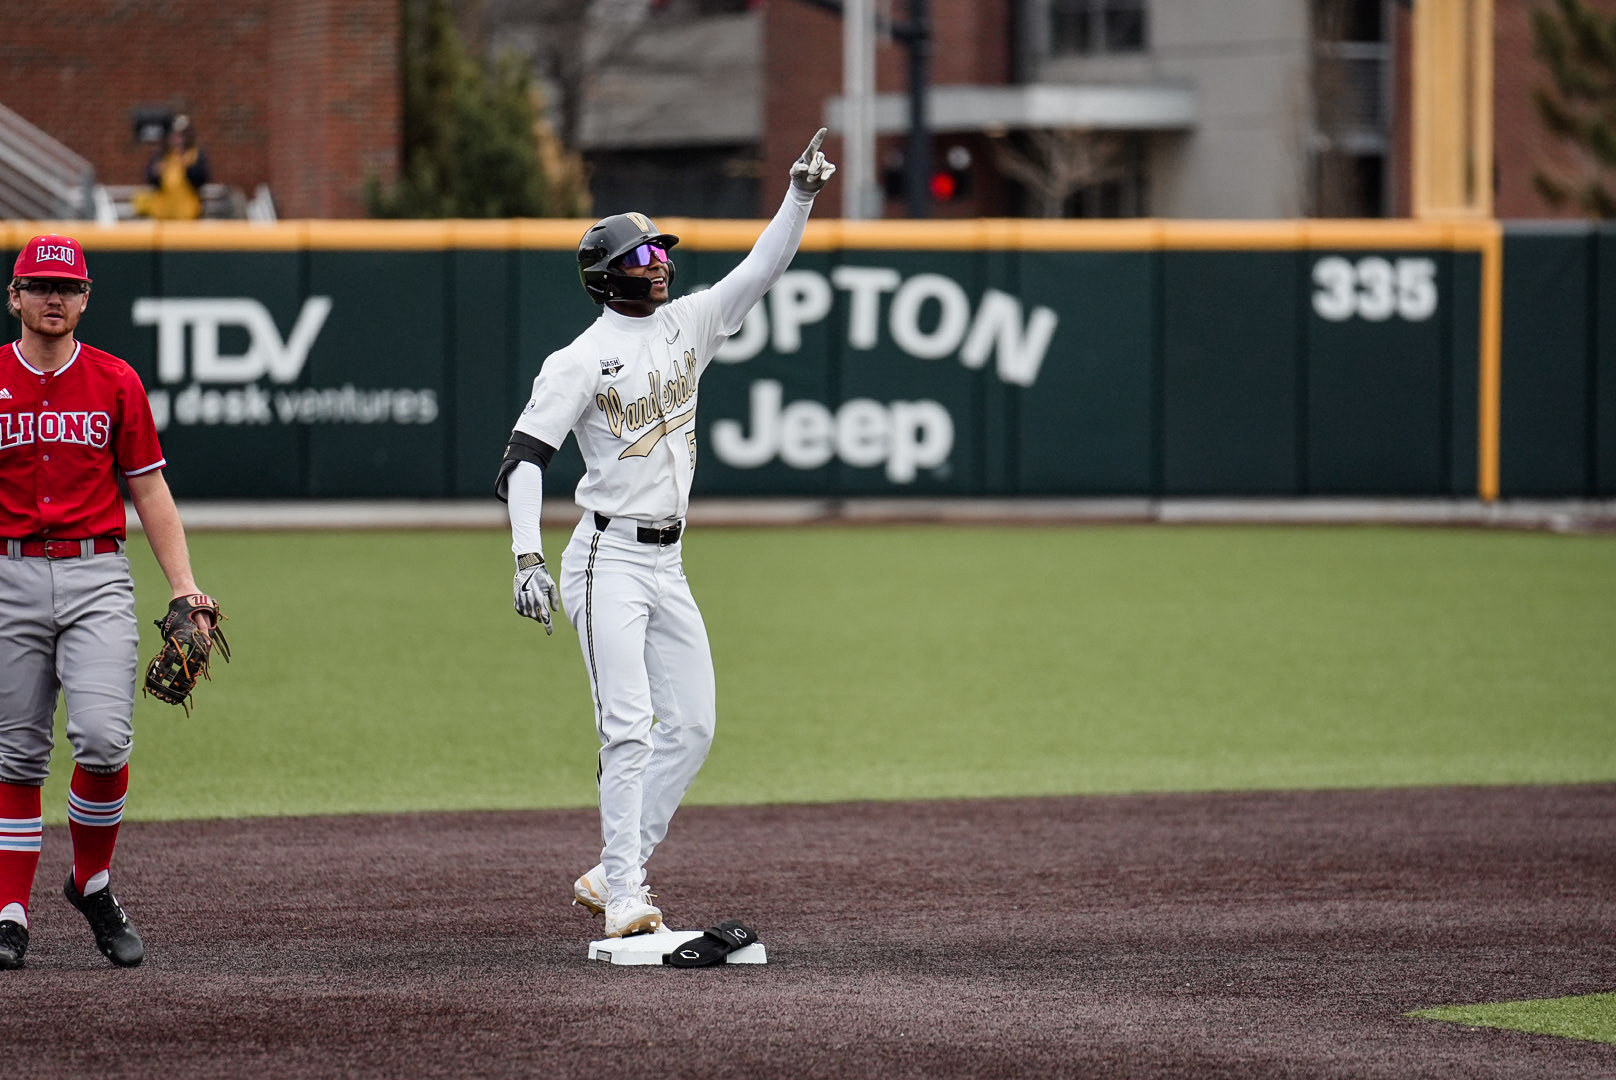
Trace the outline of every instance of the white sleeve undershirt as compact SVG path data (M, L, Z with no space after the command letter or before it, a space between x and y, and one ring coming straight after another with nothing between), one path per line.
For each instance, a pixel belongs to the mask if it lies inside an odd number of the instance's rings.
M530 461L519 461L508 476L507 506L511 524L513 554L542 553L541 524L543 497L543 472L540 466Z
M721 319L726 330L738 329L747 313L779 279L794 257L802 240L815 196L790 186L782 205L743 260L727 275L715 284L712 291L720 300Z

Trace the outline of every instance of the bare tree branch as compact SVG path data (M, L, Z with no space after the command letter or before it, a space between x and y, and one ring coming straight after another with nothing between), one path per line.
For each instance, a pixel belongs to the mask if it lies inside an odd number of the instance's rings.
M1039 216L1045 218L1063 218L1066 204L1074 194L1127 176L1123 140L1116 133L1077 128L1065 129L1037 129L1023 133L1024 149L1005 137L994 141L995 158L1000 170L1022 184L1034 196Z

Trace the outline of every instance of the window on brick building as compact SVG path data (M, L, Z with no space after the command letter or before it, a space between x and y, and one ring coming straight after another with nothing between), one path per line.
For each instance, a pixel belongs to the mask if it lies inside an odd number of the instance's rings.
M1067 55L1086 56L1117 53L1134 53L1144 51L1147 44L1147 19L1146 0L1048 0L1048 18L1050 53L1056 56Z

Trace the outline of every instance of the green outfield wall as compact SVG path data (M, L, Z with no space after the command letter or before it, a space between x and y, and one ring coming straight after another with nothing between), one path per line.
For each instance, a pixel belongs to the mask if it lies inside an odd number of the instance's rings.
M703 381L698 495L1191 495L1616 496L1616 228L1400 222L849 222L813 221L794 265L719 354ZM129 359L147 383L181 497L485 497L510 427L546 354L569 341L597 313L577 283L572 252L588 221L140 223L109 228L58 226L83 240L96 282L81 338ZM677 292L710 284L737 263L763 223L664 219L660 226L679 235ZM558 484L576 481L582 466L570 442L551 469ZM9 252L49 225L0 224Z

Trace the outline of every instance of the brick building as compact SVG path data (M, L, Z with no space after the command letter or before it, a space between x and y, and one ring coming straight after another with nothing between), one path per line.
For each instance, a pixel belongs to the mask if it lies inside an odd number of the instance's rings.
M1548 6L1545 0L1495 0L1494 64L1495 190L1495 216L1502 218L1579 217L1574 209L1557 210L1545 202L1532 185L1532 173L1539 168L1571 168L1576 163L1576 152L1565 142L1552 137L1540 121L1531 100L1532 89L1552 83L1547 70L1533 54L1530 15L1532 8ZM1588 6L1609 16L1616 16L1616 0L1587 0Z
M363 217L366 177L392 178L396 174L400 132L400 6L397 0L238 0L229 4L190 0L131 3L126 0L84 0L67 23L22 4L0 4L0 102L92 163L103 184L141 184L152 147L135 139L136 111L152 107L188 114L211 164L214 180L249 192L266 183L281 217Z

